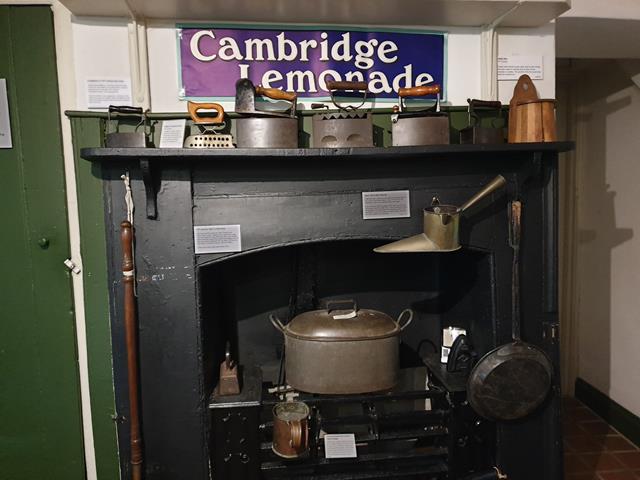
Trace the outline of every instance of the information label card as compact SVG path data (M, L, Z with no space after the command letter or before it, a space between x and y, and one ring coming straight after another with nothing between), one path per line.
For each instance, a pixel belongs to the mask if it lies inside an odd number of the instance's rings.
M87 108L92 109L107 109L110 105L123 106L132 105L131 82L129 78L103 78L101 79L86 79L86 88Z
M406 218L410 217L410 213L409 190L402 190L398 191L390 191L362 192L363 220L375 219L398 218Z
M507 55L498 58L498 80L502 81L511 80L518 80L521 75L525 74L529 75L532 80L541 80L544 78L543 65L543 56L519 55Z
M12 148L12 142L10 121L8 103L8 99L6 83L6 79L0 77L0 148Z
M355 441L355 436L352 432L348 434L325 434L324 436L325 458L357 458L357 451Z
M175 120L164 120L162 123L161 135L159 147L162 148L181 148L183 147L186 124L186 119L179 119Z
M210 225L208 226L194 226L194 242L196 254L214 253L241 252L241 230L240 225Z

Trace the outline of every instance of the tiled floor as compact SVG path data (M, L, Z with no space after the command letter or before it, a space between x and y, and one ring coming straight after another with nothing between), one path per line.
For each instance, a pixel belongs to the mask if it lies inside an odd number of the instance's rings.
M626 439L580 402L572 398L563 398L563 418L565 461L565 480L640 480L640 449Z

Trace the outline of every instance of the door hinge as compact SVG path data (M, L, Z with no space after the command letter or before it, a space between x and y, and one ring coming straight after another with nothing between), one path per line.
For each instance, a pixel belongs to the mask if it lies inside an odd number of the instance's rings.
M80 267L75 264L71 259L67 259L63 262L67 269L69 270L76 275L80 273L81 271Z

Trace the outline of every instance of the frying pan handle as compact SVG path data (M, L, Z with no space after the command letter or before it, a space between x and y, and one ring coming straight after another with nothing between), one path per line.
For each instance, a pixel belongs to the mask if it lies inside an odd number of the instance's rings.
M502 175L498 175L488 184L484 188L478 192L468 200L458 209L459 212L463 212L491 193L498 189L502 187L506 184L506 180Z
M269 318L269 319L273 326L279 331L284 334L285 332L285 328L281 321L274 315L270 313Z
M274 88L267 88L260 86L255 87L256 94L264 96L270 98L274 100L283 100L288 101L292 103L296 101L298 95L294 92L290 92Z
M367 82L347 81L335 81L331 80L326 82L326 86L328 90L357 90L364 91L368 90L368 86Z
M402 331L407 328L412 321L414 317L414 313L412 309L406 309L401 312L396 321L396 323L400 329L400 331ZM407 319L403 325L399 324L402 318L405 314L408 314Z
M219 124L223 123L224 119L224 109L221 104L213 103L200 103L188 101L188 111L194 124ZM215 110L217 113L216 117L201 117L198 113L199 110L203 110L208 109Z
M512 276L512 337L514 341L520 341L521 335L520 323L521 319L520 304L520 279L519 268L521 225L521 215L522 205L520 201L512 201L508 212L509 220L509 243L513 251Z
M437 85L423 86L419 86L407 88L401 88L397 91L400 98L433 95L441 93L441 86L436 84Z

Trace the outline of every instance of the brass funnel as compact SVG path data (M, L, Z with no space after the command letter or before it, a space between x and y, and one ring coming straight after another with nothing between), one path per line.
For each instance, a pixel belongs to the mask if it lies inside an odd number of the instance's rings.
M452 252L461 248L459 241L459 224L460 214L494 191L505 185L506 181L502 175L499 175L460 207L449 205L441 205L438 198L434 197L431 206L423 209L423 232L419 234L375 248L373 252L382 253L401 253Z

